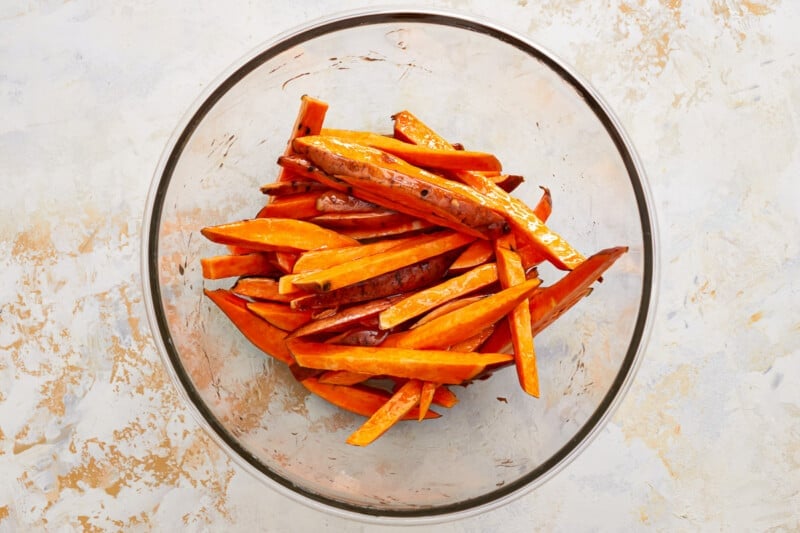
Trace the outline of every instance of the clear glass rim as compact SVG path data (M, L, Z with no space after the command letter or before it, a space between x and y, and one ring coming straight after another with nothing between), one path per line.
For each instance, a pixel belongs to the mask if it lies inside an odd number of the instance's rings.
M224 72L197 98L174 131L161 156L153 177L146 201L141 236L141 279L148 322L158 351L178 392L199 424L238 465L274 490L314 509L349 519L378 524L430 524L466 518L500 507L542 485L574 460L601 431L620 404L634 378L649 338L657 302L659 271L656 219L652 198L642 165L628 136L610 107L590 84L547 50L526 37L482 18L449 10L434 9L372 8L344 12L308 23L277 36L252 50ZM594 412L572 438L550 458L525 476L481 496L437 507L391 511L353 505L327 498L298 486L270 469L248 453L205 406L182 365L169 331L158 282L158 234L163 205L173 171L189 138L216 102L242 78L278 53L310 39L332 32L354 27L388 22L403 22L442 25L477 32L502 41L543 62L580 95L603 125L623 160L636 198L643 238L644 267L641 299L632 337L622 365L609 390Z

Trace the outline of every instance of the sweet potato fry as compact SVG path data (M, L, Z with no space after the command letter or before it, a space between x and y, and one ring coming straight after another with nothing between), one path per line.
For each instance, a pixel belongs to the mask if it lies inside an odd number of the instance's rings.
M528 299L518 303L508 315L507 320L509 327L519 382L523 390L534 397L539 397L539 385L533 337L531 330L531 317ZM513 235L509 235L495 241L495 256L497 260L497 270L502 286L507 288L526 282L526 275L520 256L514 251L515 245Z
M443 304L429 312L412 325L411 324L410 330L425 324L438 317L464 307L465 306L483 299L488 296L484 294L459 298Z
M324 171L352 187L352 194L363 198L363 192L371 193L378 197L389 197L396 203L393 209L419 216L432 223L446 225L454 229L486 238L494 238L508 231L508 224L503 216L484 206L484 198L468 186L437 176L378 150L324 136L298 138L294 143L295 149Z
M364 327L357 327L330 338L325 342L343 345L358 346L376 346L383 342L388 334L388 331L380 330L376 328Z
M363 241L400 236L407 236L421 232L436 227L428 221L416 219L412 219L383 227L374 228L342 229L339 230L342 234L355 239Z
M255 299L282 302L288 303L298 295L281 295L278 291L278 281L271 278L257 277L248 277L244 278L240 278L230 291L237 295Z
M483 196L485 205L507 216L508 221L514 229L525 236L526 240L536 244L551 263L564 270L571 270L581 263L585 258L565 240L546 226L533 211L521 201L511 196L489 179L476 172L464 171L457 171L456 177L473 188ZM393 116L395 123L395 136L406 141L442 150L452 148L449 143L408 111L404 111Z
M327 384L320 382L318 378L311 377L300 381L308 390L329 402L343 409L365 417L370 417L392 397L384 390L363 385L346 386L342 385ZM418 410L412 408L402 419L413 420L418 417ZM438 418L440 414L429 410L425 418Z
M458 343L454 344L450 347L450 351L461 352L472 352L477 351L486 340L491 336L496 326L492 324L481 330L476 334Z
M322 270L394 248L417 242L428 242L431 237L419 235L394 239L388 239L353 247L335 249L315 250L302 253L293 267L293 273L303 273Z
M283 218L258 218L201 229L201 233L210 240L222 244L235 244L262 251L291 251L346 247L359 245L358 241L335 232L305 221Z
M304 193L317 193L321 194L329 189L328 187L316 181L308 179L301 179L303 180L283 181L275 182L263 185L260 190L263 194L271 196L280 197Z
M514 360L512 356L505 354L458 353L441 350L426 350L382 347L346 346L306 341L294 338L286 340L286 345L298 364L307 368L315 368L325 370L345 370L376 375L389 375L403 378L427 380L445 384L458 384L473 377L486 366Z
M524 176L501 174L496 176L486 176L496 185L505 191L510 193L514 190L521 184L524 182Z
M296 309L318 309L345 305L402 293L428 286L442 278L453 258L448 254L443 254L354 284L330 291L292 299L291 306Z
M299 137L307 135L317 135L321 130L328 107L328 104L322 101L306 95L301 96L301 104L291 133L285 150L284 155L291 155L293 151L292 146L292 141ZM292 173L282 168L278 174L277 181L286 181L292 179Z
M390 210L381 209L372 211L348 213L329 213L316 216L309 221L325 227L334 229L338 231L341 228L378 228L395 225L395 224L412 220L408 215Z
M369 188L363 187L353 187L350 183L356 178L328 174L309 161L296 156L283 156L277 161L280 165L306 178L316 180L339 192L343 192L357 198L384 208L400 212L458 231L483 237L483 230L491 235L507 232L507 225L500 217L490 221L486 228L475 229L465 223L459 222L453 213L441 213L443 209L459 212L465 210L463 203L451 204L442 203L450 197L445 198L437 188L436 195L430 196L433 187L420 188L420 184L416 182L406 183L400 198L395 190L390 192L387 187L392 188L392 179L397 176L380 176L383 180ZM482 209L477 215L491 217L495 214L490 214ZM410 196L415 186L420 197ZM430 209L431 202L440 204L437 209ZM463 187L463 185L443 180L446 183ZM475 212L474 204L465 211ZM370 179L366 178L366 183L370 183ZM422 170L412 166L411 169ZM411 191L405 190L411 186ZM474 216L467 220L474 220Z
M456 311L441 316L413 329L393 334L388 337L381 346L405 348L446 348L464 340L503 317L531 294L539 284L539 280L528 280L521 284L505 289L500 292L468 305Z
M309 322L303 326L296 329L291 333L290 337L298 337L331 332L344 331L351 328L360 321L366 318L377 315L382 311L388 308L398 298L381 298L369 301L365 303L343 309L332 315Z
M429 241L419 245L394 248L320 271L301 275L295 278L292 283L303 290L314 292L328 292L388 273L433 257L441 255L469 244L475 238L458 233L448 232L441 232Z
M438 384L428 381L422 383L419 400L419 411L418 420L422 421L427 413L433 398L434 393L438 386Z
M321 136L334 137L343 141L371 147L396 156L413 165L442 169L488 171L499 171L503 167L494 155L480 152L445 150L427 147L405 142L389 137L369 132L324 128L321 132Z
M369 374L347 371L337 370L339 371L326 371L319 375L318 379L320 383L339 385L353 385L364 382L373 377L373 375Z
M209 257L201 259L202 274L204 278L213 280L231 277L246 276L270 276L278 274L278 270L272 265L270 256L262 253L250 253L243 255L228 255Z
M371 212L376 211L382 208L376 204L362 200L339 191L328 191L321 194L317 202L317 209L323 213L348 213Z
M530 298L529 306L531 313L531 333L535 336L584 297L591 293L591 285L600 278L607 269L623 254L627 251L627 247L616 247L603 250L591 256L574 270L568 273L553 285L537 290ZM505 351L511 343L511 336L509 326L501 323L481 349L492 353Z
M357 430L346 439L348 444L360 446L367 446L384 433L419 403L421 391L421 381L412 379L405 384Z
M314 217L320 214L316 207L316 203L320 193L314 192L310 192L275 198L261 209L256 216L256 218L265 218L269 217L282 218L305 219Z
M275 253L275 260L277 265L281 272L286 274L291 273L296 262L299 256L297 253L287 252L283 252L279 251Z
M389 329L395 327L440 305L458 297L463 296L497 281L497 270L494 263L490 263L471 270L457 277L451 278L435 286L417 292L395 303L390 307L379 314L379 323L381 329Z
M433 396L432 403L449 409L458 403L458 398L446 385L439 385L436 389Z
M286 333L265 321L247 309L247 302L228 291L223 289L212 290L204 289L205 295L215 303L247 339L262 351L278 360L291 365L294 361L285 344Z
M302 326L311 320L311 313L307 311L300 311L292 310L287 304L268 302L251 302L247 303L247 308L254 313L274 326L284 331L289 332L294 330Z
M450 267L450 273L460 273L468 270L485 263L493 257L493 246L491 242L486 240L481 239L474 242L467 247Z

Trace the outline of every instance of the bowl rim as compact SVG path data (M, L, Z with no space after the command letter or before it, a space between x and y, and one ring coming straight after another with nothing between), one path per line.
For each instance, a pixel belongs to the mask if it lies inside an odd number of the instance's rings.
M609 105L588 81L550 51L528 37L485 18L449 9L391 8L378 7L343 11L311 21L281 33L257 46L233 63L206 87L183 115L161 154L148 191L141 230L141 276L147 319L157 350L180 397L199 425L240 467L277 492L314 509L344 518L375 524L432 524L461 519L499 508L529 493L559 473L588 447L610 420L631 386L649 340L656 308L659 284L659 250L656 212L643 166L627 133ZM183 368L169 332L158 283L152 284L158 277L158 232L165 197L174 169L187 142L207 113L230 88L264 62L283 51L312 38L353 27L392 22L423 23L454 27L483 34L502 41L541 61L579 94L603 125L624 162L636 199L642 229L644 266L639 310L631 339L622 365L604 398L576 434L553 455L525 476L481 496L446 505L420 509L389 511L340 502L303 489L264 466L235 440L205 406Z

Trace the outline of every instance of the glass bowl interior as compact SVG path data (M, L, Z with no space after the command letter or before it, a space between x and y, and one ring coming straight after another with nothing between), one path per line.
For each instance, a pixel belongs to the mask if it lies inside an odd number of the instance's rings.
M551 57L527 41L488 25L446 13L368 13L329 20L292 34L244 59L199 102L165 153L154 181L145 222L144 273L149 314L158 344L177 385L212 434L235 457L272 486L312 504L368 516L432 517L485 508L540 482L577 452L596 430L629 381L642 347L648 312L653 301L654 243L646 186L631 149L613 119L594 93ZM230 281L203 281L198 259L225 252L199 235L201 227L252 217L264 201L257 187L274 179L302 93L330 102L327 126L391 132L390 114L407 108L454 142L498 155L507 172L525 175L526 181L514 194L534 206L542 185L551 188L555 205L549 225L587 255L613 245L630 247L593 293L536 338L542 398L534 399L521 392L513 368L456 391L461 401L437 420L400 424L367 448L349 447L344 440L364 420L327 404L296 383L285 366L266 357L246 341L202 293L202 288L230 287ZM545 267L540 271L546 285L563 274Z

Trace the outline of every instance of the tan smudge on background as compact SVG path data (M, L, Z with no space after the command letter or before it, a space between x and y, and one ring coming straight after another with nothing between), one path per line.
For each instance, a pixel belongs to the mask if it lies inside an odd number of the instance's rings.
M622 404L619 418L626 441L633 439L638 439L657 454L671 477L677 477L668 457L674 441L681 436L681 426L677 419L669 413L669 407L676 398L685 398L691 389L697 378L696 368L684 363L660 382L656 384L640 403L627 402Z

